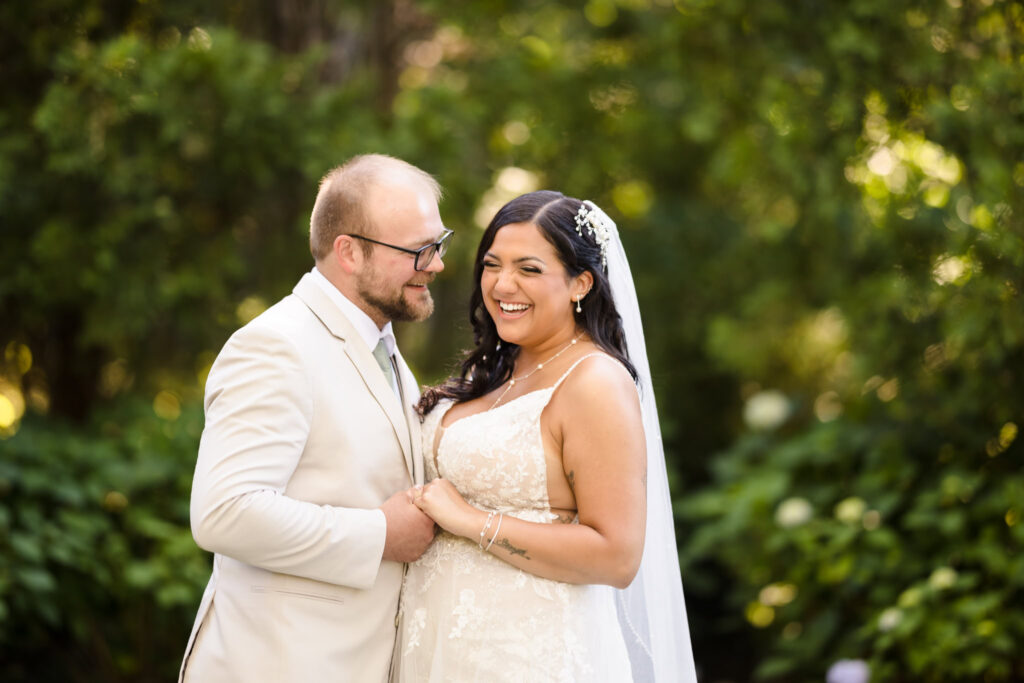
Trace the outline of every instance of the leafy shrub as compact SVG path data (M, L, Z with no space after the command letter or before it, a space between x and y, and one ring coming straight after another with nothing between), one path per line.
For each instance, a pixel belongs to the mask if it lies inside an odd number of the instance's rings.
M209 558L194 544L188 525L188 500L203 415L197 405L187 405L173 422L155 416L150 403L131 398L97 414L87 430L29 416L16 436L0 443L0 646L0 677L7 681L52 680L169 680L175 676L203 586L209 576Z

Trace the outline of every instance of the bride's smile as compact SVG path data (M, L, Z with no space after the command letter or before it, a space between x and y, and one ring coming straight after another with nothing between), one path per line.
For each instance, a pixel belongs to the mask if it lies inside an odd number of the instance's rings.
M517 317L530 308L530 304L519 303L515 303L498 300L499 307L506 317Z
M482 261L481 287L486 308L495 323L500 337L505 341L529 348L536 346L538 354L562 345L575 334L576 326L573 316L574 297L589 288L587 276L570 277L555 248L536 225L529 223L515 223L501 227Z

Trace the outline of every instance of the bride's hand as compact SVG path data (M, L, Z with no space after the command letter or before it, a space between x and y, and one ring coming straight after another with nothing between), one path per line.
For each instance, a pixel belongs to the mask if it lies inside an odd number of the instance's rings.
M474 518L479 511L468 503L448 480L439 477L421 487L413 487L413 503L430 517L441 527L447 531L456 535L466 536Z

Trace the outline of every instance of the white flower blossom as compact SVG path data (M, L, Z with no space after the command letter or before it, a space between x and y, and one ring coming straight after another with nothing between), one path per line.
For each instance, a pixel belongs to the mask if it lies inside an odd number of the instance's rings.
M762 431L770 431L781 425L790 414L790 404L788 399L782 392L775 390L767 390L756 393L747 400L743 413L744 420L751 429Z
M840 521L849 524L860 523L867 507L865 501L858 497L848 497L837 504L834 509L835 517Z
M929 585L936 590L942 590L950 588L954 585L957 579L958 575L956 571L949 567L939 567L933 571L928 581Z
M891 607L884 610L880 615L878 621L878 628L884 632L889 631L896 627L902 620L903 611L895 607Z
M782 527L787 528L795 527L804 524L811 518L813 511L811 504L805 499L800 497L795 497L784 500L779 506L776 511L775 518L777 524Z

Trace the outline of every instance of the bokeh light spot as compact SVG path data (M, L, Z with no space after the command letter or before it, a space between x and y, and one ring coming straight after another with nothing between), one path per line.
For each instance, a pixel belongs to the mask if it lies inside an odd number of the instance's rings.
M5 360L13 365L18 373L22 375L26 374L31 369L33 361L32 353L29 347L23 344L12 342L6 347L4 354Z
M877 388L877 397L884 402L890 402L898 396L899 392L899 380L894 378L887 381Z
M834 420L840 416L843 410L843 405L838 393L830 390L819 395L814 402L814 412L819 421L824 422L829 422Z
M248 296L236 307L236 316L241 324L245 324L249 322L266 310L267 306L265 300L257 296Z
M180 416L181 412L181 408L179 398L172 392L164 390L158 393L154 399L153 405L153 409L157 416L164 420L171 421L177 420Z
M4 395L0 394L0 429L8 429L16 422L17 416L13 402Z
M865 530L871 531L877 529L881 523L881 515L879 511L875 510L869 510L864 513L862 524Z
M772 607L784 606L794 600L798 591L797 586L793 584L780 582L767 585L759 592L759 603Z
M776 511L775 518L776 522L780 527L789 528L799 526L809 521L813 513L813 509L810 503L806 499L799 497L795 497L784 500L779 506Z
M619 184L614 187L612 193L613 202L618 210L625 216L629 218L637 218L648 213L653 202L653 190L645 181L635 180Z
M774 621L775 613L774 609L759 602L751 602L747 607L745 611L745 615L749 623L757 628L766 628Z
M509 166L502 169L496 174L494 185L484 193L474 215L474 220L479 227L485 228L498 210L506 203L517 196L536 190L540 185L540 178L538 174L522 168Z
M118 491L112 490L107 492L104 497L103 504L104 508L113 512L119 512L127 507L129 502L126 496Z
M986 619L978 623L976 630L979 636L986 637L990 637L996 633L997 625L995 621L990 619Z
M187 41L189 48L195 51L205 52L210 50L212 46L212 39L209 33L201 27L194 27L189 33Z
M610 0L590 0L584 7L584 15L590 23L597 27L605 27L611 25L616 20L618 13L614 2Z
M867 506L864 500L856 496L852 496L841 501L835 506L834 513L836 518L840 521L848 524L852 524L861 522Z
M511 121L506 123L502 130L502 134L509 143L515 145L521 145L528 141L531 135L530 129L523 121Z
M953 569L949 567L939 567L933 571L928 580L929 586L936 590L944 590L952 587L955 583L958 576L957 572Z
M903 617L903 611L893 606L882 611L879 616L878 625L879 630L886 632L891 630L900 624Z

